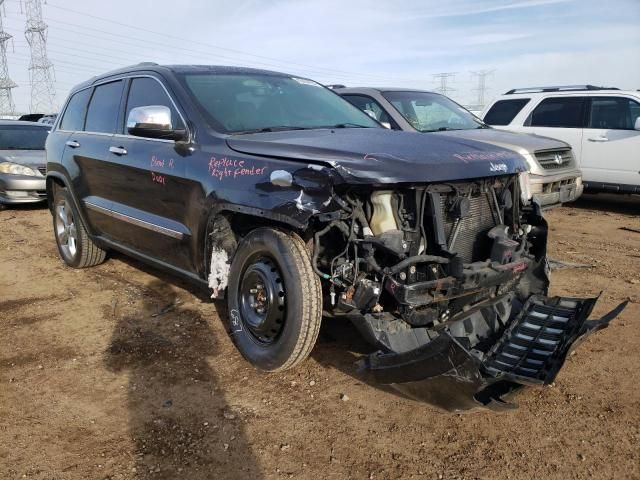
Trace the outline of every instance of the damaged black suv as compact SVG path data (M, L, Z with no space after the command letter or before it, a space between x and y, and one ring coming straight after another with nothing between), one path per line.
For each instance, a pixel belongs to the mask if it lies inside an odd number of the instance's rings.
M47 189L59 253L69 266L79 268L101 263L109 249L118 250L189 280L228 300L230 334L243 356L257 367L272 372L293 367L309 355L318 335L323 314L349 318L378 350L361 363L379 382L392 384L407 394L453 410L500 404L499 397L521 385L551 382L575 341L610 320L586 321L596 299L547 298L548 270L546 259L547 226L536 206L523 204L519 176L528 166L519 154L486 143L387 130L332 91L308 79L266 71L226 67L141 64L94 78L74 88L47 141Z

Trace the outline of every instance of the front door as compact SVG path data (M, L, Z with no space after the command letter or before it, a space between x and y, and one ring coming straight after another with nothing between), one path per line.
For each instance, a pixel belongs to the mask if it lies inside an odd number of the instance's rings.
M186 225L190 195L190 183L185 178L186 164L191 158L186 152L176 148L176 143L171 140L145 138L129 135L124 124L131 109L136 107L161 105L171 108L173 127L184 128L184 121L162 84L155 77L145 76L130 79L120 133L112 136L109 148L113 156L111 161L118 166L118 172L110 181L115 196L111 206L116 222L116 235L119 243L130 249L164 263L188 271L193 271L190 249L191 232Z
M591 101L589 122L583 136L581 168L585 182L601 183L617 185L636 186L640 185L640 131L634 129L636 118L640 117L640 103L630 98L614 96L605 96L601 97L593 97Z

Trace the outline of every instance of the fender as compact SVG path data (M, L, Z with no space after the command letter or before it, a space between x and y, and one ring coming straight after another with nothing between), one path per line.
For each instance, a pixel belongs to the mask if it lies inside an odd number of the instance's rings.
M65 175L61 172L48 170L46 177L46 187L48 207L51 213L53 214L53 196L52 187L53 179L59 180L63 185L71 194L70 196L74 206L79 215L89 237L97 243L101 240L91 230L91 226L86 217L84 208L79 203L76 195L71 183Z

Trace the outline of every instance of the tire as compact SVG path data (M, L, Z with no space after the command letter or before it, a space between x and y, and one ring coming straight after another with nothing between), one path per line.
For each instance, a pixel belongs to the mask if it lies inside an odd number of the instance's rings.
M310 255L302 239L296 235L268 228L258 228L247 235L240 244L234 256L229 272L228 301L231 336L236 346L245 359L257 368L267 371L280 371L292 368L308 357L317 339L322 317L322 292L319 278L312 269Z
M53 224L54 234L59 253L62 258L67 265L74 268L82 268L91 267L104 262L107 253L95 244L89 237L79 215L76 210L68 190L63 187L55 187L53 203Z

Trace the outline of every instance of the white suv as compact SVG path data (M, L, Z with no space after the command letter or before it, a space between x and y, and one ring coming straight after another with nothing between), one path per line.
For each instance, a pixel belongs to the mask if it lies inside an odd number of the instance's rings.
M510 90L487 106L480 115L486 123L497 128L520 132L533 133L562 140L570 144L582 173L585 189L592 191L631 193L640 193L640 91L630 91L587 85L583 86L541 87Z

